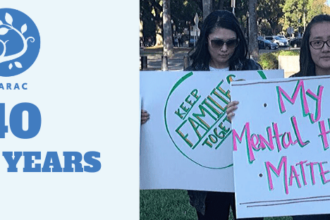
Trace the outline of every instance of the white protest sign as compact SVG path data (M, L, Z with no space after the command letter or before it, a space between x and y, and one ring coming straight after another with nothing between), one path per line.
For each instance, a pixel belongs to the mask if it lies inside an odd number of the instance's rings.
M329 146L330 114L329 110L330 106L330 77L308 77L277 80L238 82L233 82L231 86L232 99L240 102L232 123L232 128L234 151L234 170L237 214L239 218L252 217L283 216L293 215L329 213L330 199L330 166L329 161L330 155Z
M233 182L231 125L226 118L225 109L230 100L229 83L234 80L253 79L272 78L283 78L283 70L274 70L272 71L223 71L219 72L207 71L183 72L141 72L140 85L142 104L142 108L150 113L150 120L141 127L140 185L141 189L187 189L234 192Z

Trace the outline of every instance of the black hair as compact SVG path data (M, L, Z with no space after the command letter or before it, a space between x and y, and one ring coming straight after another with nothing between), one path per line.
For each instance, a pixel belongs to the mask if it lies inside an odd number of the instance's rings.
M243 62L246 58L248 53L248 49L246 41L237 19L234 14L228 11L222 10L214 11L208 15L202 25L200 35L196 45L190 52L190 58L192 61L192 67L194 68L198 67L199 69L208 70L209 68L210 54L208 50L208 36L213 32L215 28L223 28L231 30L235 32L237 36L238 41L238 45L235 50L234 54L232 56L229 60L229 68L232 69L234 64L239 60Z
M314 24L325 22L330 22L330 16L328 15L316 15L307 26L303 36L302 41L300 53L300 72L299 76L314 76L316 75L315 70L315 64L311 57L311 54L309 45L309 41L311 33L311 29Z

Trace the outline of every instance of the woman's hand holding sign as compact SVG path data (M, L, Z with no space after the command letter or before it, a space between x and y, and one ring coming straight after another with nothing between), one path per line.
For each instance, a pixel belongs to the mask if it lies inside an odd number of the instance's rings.
M240 103L237 101L234 101L230 102L227 106L226 115L227 113L227 119L231 122L233 117L235 116L234 110L235 111L238 107L236 106Z
M148 112L144 110L141 110L141 125L145 123L149 120L150 116Z

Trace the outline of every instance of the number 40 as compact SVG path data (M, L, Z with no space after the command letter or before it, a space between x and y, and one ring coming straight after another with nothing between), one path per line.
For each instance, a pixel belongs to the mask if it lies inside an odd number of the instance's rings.
M13 134L17 137L23 139L27 139L35 137L39 132L41 127L41 115L39 110L38 107L30 103L21 103L14 106L11 111L9 120L10 128ZM8 131L8 127L5 123L5 105L4 103L0 103L0 138L5 138L5 133L9 132ZM28 128L27 130L23 130L23 113L25 110L28 114Z

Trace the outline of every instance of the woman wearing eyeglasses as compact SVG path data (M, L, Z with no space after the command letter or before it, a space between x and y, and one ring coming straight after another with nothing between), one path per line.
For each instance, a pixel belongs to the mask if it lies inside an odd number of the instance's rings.
M330 15L318 15L313 18L306 28L302 41L300 53L300 72L296 73L293 77L316 76L326 75L330 75ZM293 220L330 220L330 214L326 214L324 215L311 215L293 216ZM234 116L234 112L238 106L238 102L234 101L229 103L227 107L227 117L230 121Z
M330 15L318 15L313 18L306 28L302 41L300 53L300 72L294 75L293 77L313 76L330 75ZM297 216L293 216L293 220L330 220L330 214L324 215L313 215Z
M309 76L330 75L330 15L318 15L313 18L306 28L306 30L302 40L300 55L300 72L293 76Z
M236 18L231 12L219 10L220 11L215 11L208 15L202 26L200 36L196 45L190 53L190 58L192 61L192 65L185 70L198 71L224 71L247 70L257 70L262 68L254 61L247 58L248 51L246 41ZM228 220L230 206L232 209L236 220L234 193L198 191L188 191L191 205L196 209L199 220L219 219L224 220ZM201 181L207 181L205 178L205 180L201 179Z

